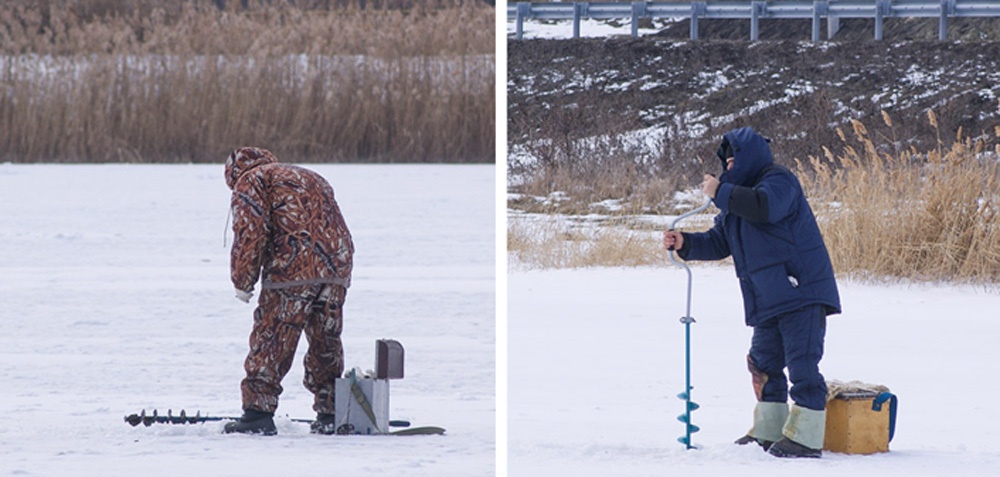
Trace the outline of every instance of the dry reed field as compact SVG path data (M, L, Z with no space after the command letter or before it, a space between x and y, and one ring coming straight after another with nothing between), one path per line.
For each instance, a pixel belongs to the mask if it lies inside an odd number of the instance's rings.
M0 7L0 161L19 162L219 162L235 147L252 144L270 148L281 158L297 162L493 162L495 145L494 8L479 1L415 2L298 2L286 1L254 2L194 0L115 2L109 0L11 1Z
M939 138L937 148L923 152L907 146L900 137L872 137L862 123L854 121L852 135L837 130L842 142L835 153L825 146L825 156L796 162L795 170L817 216L836 271L842 276L875 281L949 281L986 284L1000 283L1000 144L1000 126L992 134L969 139L960 130L954 140ZM528 220L514 213L508 225L508 246L513 266L528 268L571 268L591 266L630 266L667 264L657 231L621 225L629 211L611 215L603 226L593 225L589 231L568 225L563 215L548 221ZM711 223L705 220L683 228L689 231L705 230ZM929 110L927 121L937 129L937 117ZM882 113L887 128L894 128L889 114ZM602 177L591 177L587 183L602 182Z
M863 124L854 121L852 138L839 131L844 151L836 155L826 149L826 162L815 157L798 164L798 172L817 215L836 270L863 279L951 280L976 283L1000 283L1000 153L1000 146L988 147L996 138L982 137L973 140L959 133L950 146L940 139L938 148L928 151L905 148L894 142L874 141ZM937 128L937 117L929 110L928 121ZM891 128L892 120L883 112L884 122ZM994 136L1000 139L1000 126Z

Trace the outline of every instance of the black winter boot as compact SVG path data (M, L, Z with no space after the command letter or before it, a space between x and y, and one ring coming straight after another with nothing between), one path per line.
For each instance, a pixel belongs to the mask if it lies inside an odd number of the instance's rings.
M318 413L316 419L310 424L310 432L314 434L331 435L336 434L335 414Z
M821 449L813 449L797 443L787 438L783 438L771 445L768 451L773 456L785 458L820 458L822 454Z
M755 443L761 446L766 453L775 442L760 439L753 437L749 435L745 435L735 441L736 444L741 445L746 445L751 443Z
M238 421L227 423L224 428L224 433L232 433L261 434L267 436L276 435L277 431L273 419L273 412L265 412L252 409L245 409L244 413Z

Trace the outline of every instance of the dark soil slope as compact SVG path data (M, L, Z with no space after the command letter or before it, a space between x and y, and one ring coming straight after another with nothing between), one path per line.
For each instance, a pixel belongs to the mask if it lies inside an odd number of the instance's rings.
M1000 92L1000 42L940 42L933 40L891 41L888 29L885 42L866 39L833 42L716 40L688 41L662 36L597 39L508 41L508 139L511 144L524 144L546 137L578 138L643 129L663 132L664 154L707 155L725 130L748 124L775 138L775 150L785 160L821 154L823 144L836 151L840 145L835 128L847 126L852 118L862 120L874 137L895 138L898 146L934 147L939 137L948 146L960 128L964 135L995 142L994 128L998 123L998 96ZM931 127L927 111L933 109L940 127ZM894 124L890 129L883 120L883 110ZM808 25L801 33L808 39ZM856 27L854 35L866 34Z

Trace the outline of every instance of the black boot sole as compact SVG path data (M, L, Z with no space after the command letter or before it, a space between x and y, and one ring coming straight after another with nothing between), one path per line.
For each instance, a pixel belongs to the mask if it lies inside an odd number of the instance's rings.
M238 421L227 423L224 427L224 433L229 434L233 433L252 434L257 435L272 436L277 434L276 428L271 418L266 418L255 421L247 422Z
M759 445L765 452L769 451L770 447L775 443L772 441L762 440L746 435L736 440L734 443L740 445L746 445L752 443Z
M773 456L781 458L821 458L822 454L822 450L812 449L785 438L784 438L770 446L768 453Z

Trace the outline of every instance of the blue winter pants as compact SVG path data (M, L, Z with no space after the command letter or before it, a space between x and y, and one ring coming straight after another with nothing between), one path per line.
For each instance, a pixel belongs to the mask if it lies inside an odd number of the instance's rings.
M825 410L827 389L824 377L819 373L819 363L823 355L826 324L826 314L822 306L817 305L804 308L774 317L754 327L750 352L748 358L758 400L765 402L787 402L789 394L796 405L813 410ZM784 368L788 368L788 378L785 374ZM791 383L790 393L788 387L789 379Z

